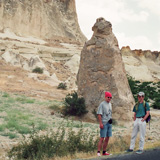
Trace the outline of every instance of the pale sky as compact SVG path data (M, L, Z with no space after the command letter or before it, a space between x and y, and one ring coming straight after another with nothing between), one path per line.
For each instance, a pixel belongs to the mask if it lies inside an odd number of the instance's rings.
M156 51L160 51L160 0L76 0L76 7L78 19L79 24L82 31L89 40L93 34L92 27L95 23L97 18L102 17L111 22L112 26L112 30L118 41L120 50L122 46L130 46L131 50L138 49Z

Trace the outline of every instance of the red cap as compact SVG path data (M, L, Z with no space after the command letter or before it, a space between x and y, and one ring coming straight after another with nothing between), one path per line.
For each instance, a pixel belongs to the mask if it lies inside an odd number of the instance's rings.
M105 92L105 97L112 97L112 94L109 92Z

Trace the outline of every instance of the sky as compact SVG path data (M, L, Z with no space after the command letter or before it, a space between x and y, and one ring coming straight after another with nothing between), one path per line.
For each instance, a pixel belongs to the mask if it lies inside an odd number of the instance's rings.
M102 17L104 18L112 24L112 30L118 41L120 50L124 46L130 46L131 50L138 49L156 51L160 51L160 0L76 0L76 7L79 25L83 33L89 41L93 33L92 28L95 23L97 18Z

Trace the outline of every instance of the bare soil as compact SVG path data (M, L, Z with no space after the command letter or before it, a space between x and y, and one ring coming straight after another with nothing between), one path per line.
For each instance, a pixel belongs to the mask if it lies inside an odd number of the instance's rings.
M4 92L15 93L25 95L29 97L32 97L45 99L60 100L65 97L68 91L62 90L57 89L57 87L54 87L47 84L43 82L37 81L33 78L28 77L29 72L24 70L19 67L16 67L6 63L4 61L0 60L0 90Z

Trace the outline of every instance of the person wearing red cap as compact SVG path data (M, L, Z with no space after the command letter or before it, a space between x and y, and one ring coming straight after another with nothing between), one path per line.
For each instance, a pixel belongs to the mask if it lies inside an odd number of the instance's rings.
M107 147L109 140L109 139L112 135L112 106L110 102L112 98L112 94L109 92L105 92L105 100L102 102L100 104L98 108L97 114L98 116L100 131L100 138L98 143L98 147L97 156L101 156L100 152L102 147L102 143L103 145L103 151L102 155L110 155L110 154L106 152Z

